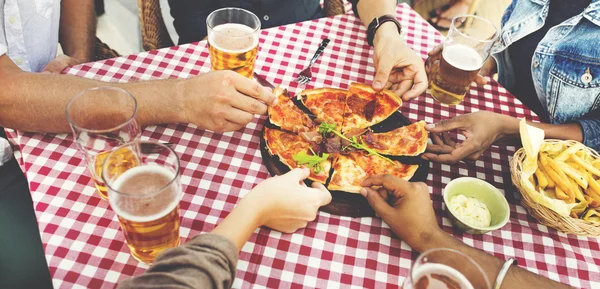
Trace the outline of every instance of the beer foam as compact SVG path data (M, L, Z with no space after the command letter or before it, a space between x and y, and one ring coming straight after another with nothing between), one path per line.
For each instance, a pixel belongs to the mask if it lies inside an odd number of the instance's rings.
M472 285L464 275L455 269L449 266L443 264L431 263L426 263L416 268L412 274L414 283L418 282L419 279L425 276L429 279L429 286L425 289L445 289L449 287L442 282L436 279L431 277L431 274L435 274L442 275L448 277L459 284L461 289L471 289L475 288Z
M445 61L449 64L459 69L466 71L473 71L477 70L481 68L483 64L483 60L479 53L474 49L470 47L460 44L455 44L444 48L442 53Z
M219 50L228 53L245 53L258 45L258 33L254 33L255 30L248 26L236 23L227 23L216 26L212 29L217 33L210 33L208 40L210 44Z
M179 202L180 187L178 183L171 183L170 186L172 190L176 190L174 198L172 194L158 193L155 197L141 198L130 198L122 197L117 193L109 195L109 201L116 214L125 219L135 222L150 222L164 217L176 208ZM175 177L175 173L164 167L156 165L143 165L128 170L118 177L118 178L111 187L118 191L131 179L142 174L158 174L163 176L170 181ZM159 204L163 201L164 198L168 198L172 201L163 207L165 208L158 213L147 215L133 215L130 210L125 209L122 207L127 207L129 202L135 200L138 202L142 199L146 200L148 206ZM147 188L149 189L156 190L162 188L162 186L157 188ZM140 184L143 186L146 184Z

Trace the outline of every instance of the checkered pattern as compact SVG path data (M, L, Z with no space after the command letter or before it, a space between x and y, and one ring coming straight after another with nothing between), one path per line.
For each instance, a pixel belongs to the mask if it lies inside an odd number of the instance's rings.
M598 239L565 235L536 223L519 204L518 195L510 182L509 159L516 149L512 147L493 147L475 164L446 165L432 164L428 180L436 213L444 229L465 243L502 258L516 257L520 265L531 271L574 286L587 288L600 286L600 245ZM97 194L81 156L77 152L70 136L19 133L11 134L20 147L24 168L29 180L47 258L56 288L101 288L112 287L124 278L142 273L146 268L130 256L115 215ZM403 282L416 255L406 244L398 240L381 220L372 218L350 218L320 213L317 220L295 234L284 234L263 228L258 230L241 251L234 288L397 288ZM145 128L143 139L175 143L174 148L181 158L185 194L181 203L182 226L181 233L184 240L213 228L255 184L268 177L259 152L259 136L264 118L257 118L243 130L222 134L202 130L186 125L170 125ZM332 41L313 70L314 80L308 87L340 87L346 89L351 81L370 83L375 72L365 37L366 30L353 15L344 15L270 29L262 31L256 71L273 83L281 84L296 93L306 87L293 81L294 75L305 66L323 37L329 37ZM206 41L77 66L68 70L68 74L101 80L123 82L173 77L184 78L210 71ZM469 235L453 230L442 203L441 190L450 180L462 176L483 178L505 192L510 205L511 215L509 223L501 229L485 235ZM403 105L402 112L413 121L424 120L430 123L469 112L484 110L536 120L535 116L504 89L494 81L481 88L473 87L463 103L455 107L443 107L426 95ZM442 41L442 37L409 7L400 5L396 11L406 31L406 42L423 56Z

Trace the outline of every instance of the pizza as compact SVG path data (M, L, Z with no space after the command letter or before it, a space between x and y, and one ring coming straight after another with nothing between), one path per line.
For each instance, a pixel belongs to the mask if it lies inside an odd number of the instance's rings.
M354 193L358 193L362 187L361 182L369 176L383 174L389 174L402 179L409 180L414 175L418 168L418 165L412 165L404 164L398 161L392 160L392 161L381 158L375 155L369 155L363 151L355 151L346 155L341 154L336 157L333 164L333 173L327 189L336 190Z
M347 90L328 88L320 88L318 89L308 89L303 91L298 94L298 98L303 104L307 108L313 113L318 123L325 122L337 125L338 130L342 128L344 117L344 112Z
M311 143L300 136L300 135L285 131L264 127L264 137L269 153L274 156L277 155L282 163L289 167L291 169L302 167L294 158L294 155L297 155L301 153L312 154L311 147ZM317 171L312 168L308 179L325 184L327 179L328 180L331 167L331 160L326 160L320 163L321 169Z
M268 111L269 120L273 124L284 130L292 132L300 132L309 131L314 127L314 123L311 118L307 115L298 107L294 104L286 89L278 87L273 90L273 92L277 99L277 105L269 106Z
M376 91L369 85L357 83L352 83L347 93L345 103L343 127L342 131L346 132L351 129L361 129L370 127L386 119L400 108L402 104L402 100L392 92L388 90Z
M325 184L329 189L357 193L361 188L360 183L369 176L380 174L389 174L409 181L420 166L412 164L405 164L393 157L400 156L414 157L422 153L427 145L428 135L423 121L383 133L373 133L370 128L386 119L400 108L402 100L387 89L379 92L364 84L352 83L348 90L329 88L307 89L297 95L298 102L292 101L284 89L274 89L279 102L274 106L269 108L269 120L279 128L264 127L264 137L269 155L278 156L281 162L291 169L299 167L308 167L312 170L309 179ZM304 111L310 111L311 116L305 114Z
M382 133L374 133L368 132L360 136L360 139L369 147L381 154L396 156L416 156L424 152L427 146L428 138L428 133L425 127L425 121L420 121L410 125L404 126L388 132Z

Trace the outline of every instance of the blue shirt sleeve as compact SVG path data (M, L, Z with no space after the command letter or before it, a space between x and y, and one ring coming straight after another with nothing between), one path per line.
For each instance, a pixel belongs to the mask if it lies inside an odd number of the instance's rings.
M582 129L584 137L583 142L585 145L594 149L597 151L600 151L600 119L586 119L577 121L580 125Z

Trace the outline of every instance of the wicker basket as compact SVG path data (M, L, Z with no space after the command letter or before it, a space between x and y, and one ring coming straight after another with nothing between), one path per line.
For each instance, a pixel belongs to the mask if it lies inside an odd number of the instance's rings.
M521 203L536 220L541 224L550 227L567 234L573 234L591 236L600 236L600 223L593 222L569 217L562 216L548 208L535 202L520 184L520 178L522 171L522 164L525 158L524 148L520 148L515 154L510 163L511 169L511 175L513 183L521 193L522 197ZM576 144L576 141L564 140L545 140L545 143L564 143L569 147ZM600 159L600 155L595 151L586 147L589 153L595 158Z

